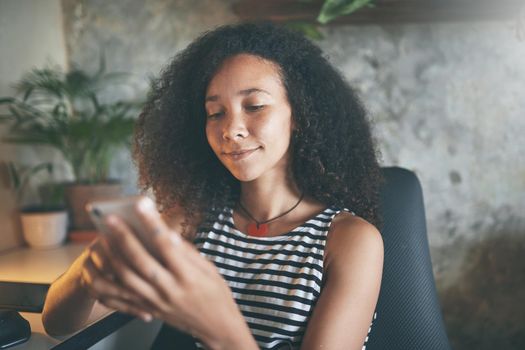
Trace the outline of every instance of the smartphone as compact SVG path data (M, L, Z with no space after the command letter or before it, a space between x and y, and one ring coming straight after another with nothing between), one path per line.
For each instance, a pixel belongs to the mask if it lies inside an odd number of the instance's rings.
M105 217L111 214L119 216L133 231L135 235L141 242L151 255L158 258L158 255L152 241L149 236L148 231L138 216L139 215L136 211L136 206L139 200L145 198L141 196L129 196L115 199L99 200L91 202L86 205L86 210L97 229L104 234L108 234L111 232L105 223Z

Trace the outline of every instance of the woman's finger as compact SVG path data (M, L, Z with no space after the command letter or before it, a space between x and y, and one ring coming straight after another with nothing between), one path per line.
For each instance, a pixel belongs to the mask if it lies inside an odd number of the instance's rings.
M89 257L85 260L83 271L82 269L81 284L87 289L91 296L97 299L104 297L118 297L137 304L142 304L141 300L127 289L121 287L100 273Z
M89 258L97 270L107 278L113 281L115 277L111 269L111 265L107 258L111 253L108 247L106 237L101 237L96 245L91 246L88 250L88 254Z
M147 281L157 286L159 283L159 279L169 278L169 274L155 258L150 255L139 240L132 231L119 217L113 216L109 216L107 219L107 224L112 230L111 240L115 243L111 246L116 249L132 268Z
M182 239L181 235L168 227L156 209L152 201L148 198L144 197L137 203L137 214L143 225L148 231L158 254L162 261L175 276L181 280L188 277L189 271L193 268L197 268L205 273L209 272L208 261L203 257L199 253L191 244Z
M130 303L117 297L107 297L99 299L101 303L110 308L129 314L133 315L140 318L146 322L150 322L153 318L149 312Z
M112 235L117 236L112 238L113 244L111 246L113 252L108 260L115 275L117 280L125 287L145 300L148 304L158 308L163 308L165 305L166 296L176 288L174 281L169 272L151 257L144 249L131 232L126 232L127 228L119 225L119 219L115 218L117 224L112 227Z
M89 260L85 262L83 273L84 273L83 278L85 282L84 284L91 290L93 295L98 299L104 297L117 297L130 301L137 302L140 300L138 298L126 289L121 287L113 282L114 281L108 279L97 270L92 261Z

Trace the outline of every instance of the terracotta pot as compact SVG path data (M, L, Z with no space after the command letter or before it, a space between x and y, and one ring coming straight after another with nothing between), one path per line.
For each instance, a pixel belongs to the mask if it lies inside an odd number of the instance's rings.
M120 182L115 181L115 182L92 184L83 184L75 183L67 184L65 188L65 195L67 204L70 211L72 228L76 230L94 230L95 228L89 217L89 216L85 209L86 204L92 201L106 199L122 197L123 195L123 190Z
M65 209L50 210L42 211L34 209L29 209L20 211L20 216L22 225L23 237L26 242L30 247L39 249L52 248L61 245L64 241L66 237L68 220L68 215Z

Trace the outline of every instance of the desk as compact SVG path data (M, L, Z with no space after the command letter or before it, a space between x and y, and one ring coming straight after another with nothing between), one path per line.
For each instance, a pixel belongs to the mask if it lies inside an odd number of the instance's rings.
M67 244L56 248L46 249L34 249L25 247L8 251L0 254L0 281L24 282L35 283L45 283L50 284L63 273L64 273L74 260L77 258L88 244Z
M41 318L41 314L21 312L22 316L30 322L32 333L30 340L17 346L9 348L15 350L36 350L56 348L56 350L63 350L70 349L74 350L86 348L83 344L97 344L89 349L95 350L112 349L148 349L161 325L159 321L147 323L119 313L112 313L106 316L74 334L62 337L53 337L45 333ZM22 248L13 250L0 254L0 281L39 283L51 283L63 273L80 254L87 245L75 243L45 250L41 249Z

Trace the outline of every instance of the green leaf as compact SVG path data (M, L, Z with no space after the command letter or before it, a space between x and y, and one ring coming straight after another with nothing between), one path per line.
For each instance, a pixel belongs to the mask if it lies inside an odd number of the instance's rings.
M8 107L8 109L9 111L14 120L18 121L22 121L25 119L33 117L31 115L27 115L27 118L24 118L15 107L15 106L12 105Z
M11 104L8 109L12 116L12 119L17 123L13 126L16 128L25 123L37 122L38 119L46 119L46 116L40 111L27 104L23 103L18 103L14 104Z
M32 167L26 171L21 179L20 190L23 191L27 185L31 177L32 177L39 172L44 169L47 169L49 174L51 174L52 170L49 170L53 168L52 164L48 162L44 162Z
M15 102L16 100L15 98L11 97L0 97L0 104L10 104Z
M325 24L340 16L350 14L354 12L364 6L369 4L373 0L326 0L322 7L319 15L317 21L322 24Z
M29 98L34 90L34 87L31 87L25 91L23 98L23 102L26 102Z
M57 98L61 98L64 94L63 72L56 68L51 68L37 69L35 68L23 76L20 82L16 86L18 91L27 93L28 90L34 90L35 93L42 93L47 95L51 95Z
M62 183L54 183L50 182L48 183L43 183L40 187L40 192L39 192L43 206L56 207L60 207L64 205L64 199L65 185Z
M13 162L7 162L7 167L11 181L16 191L17 190L18 190L20 186L20 177L19 172L17 168Z

